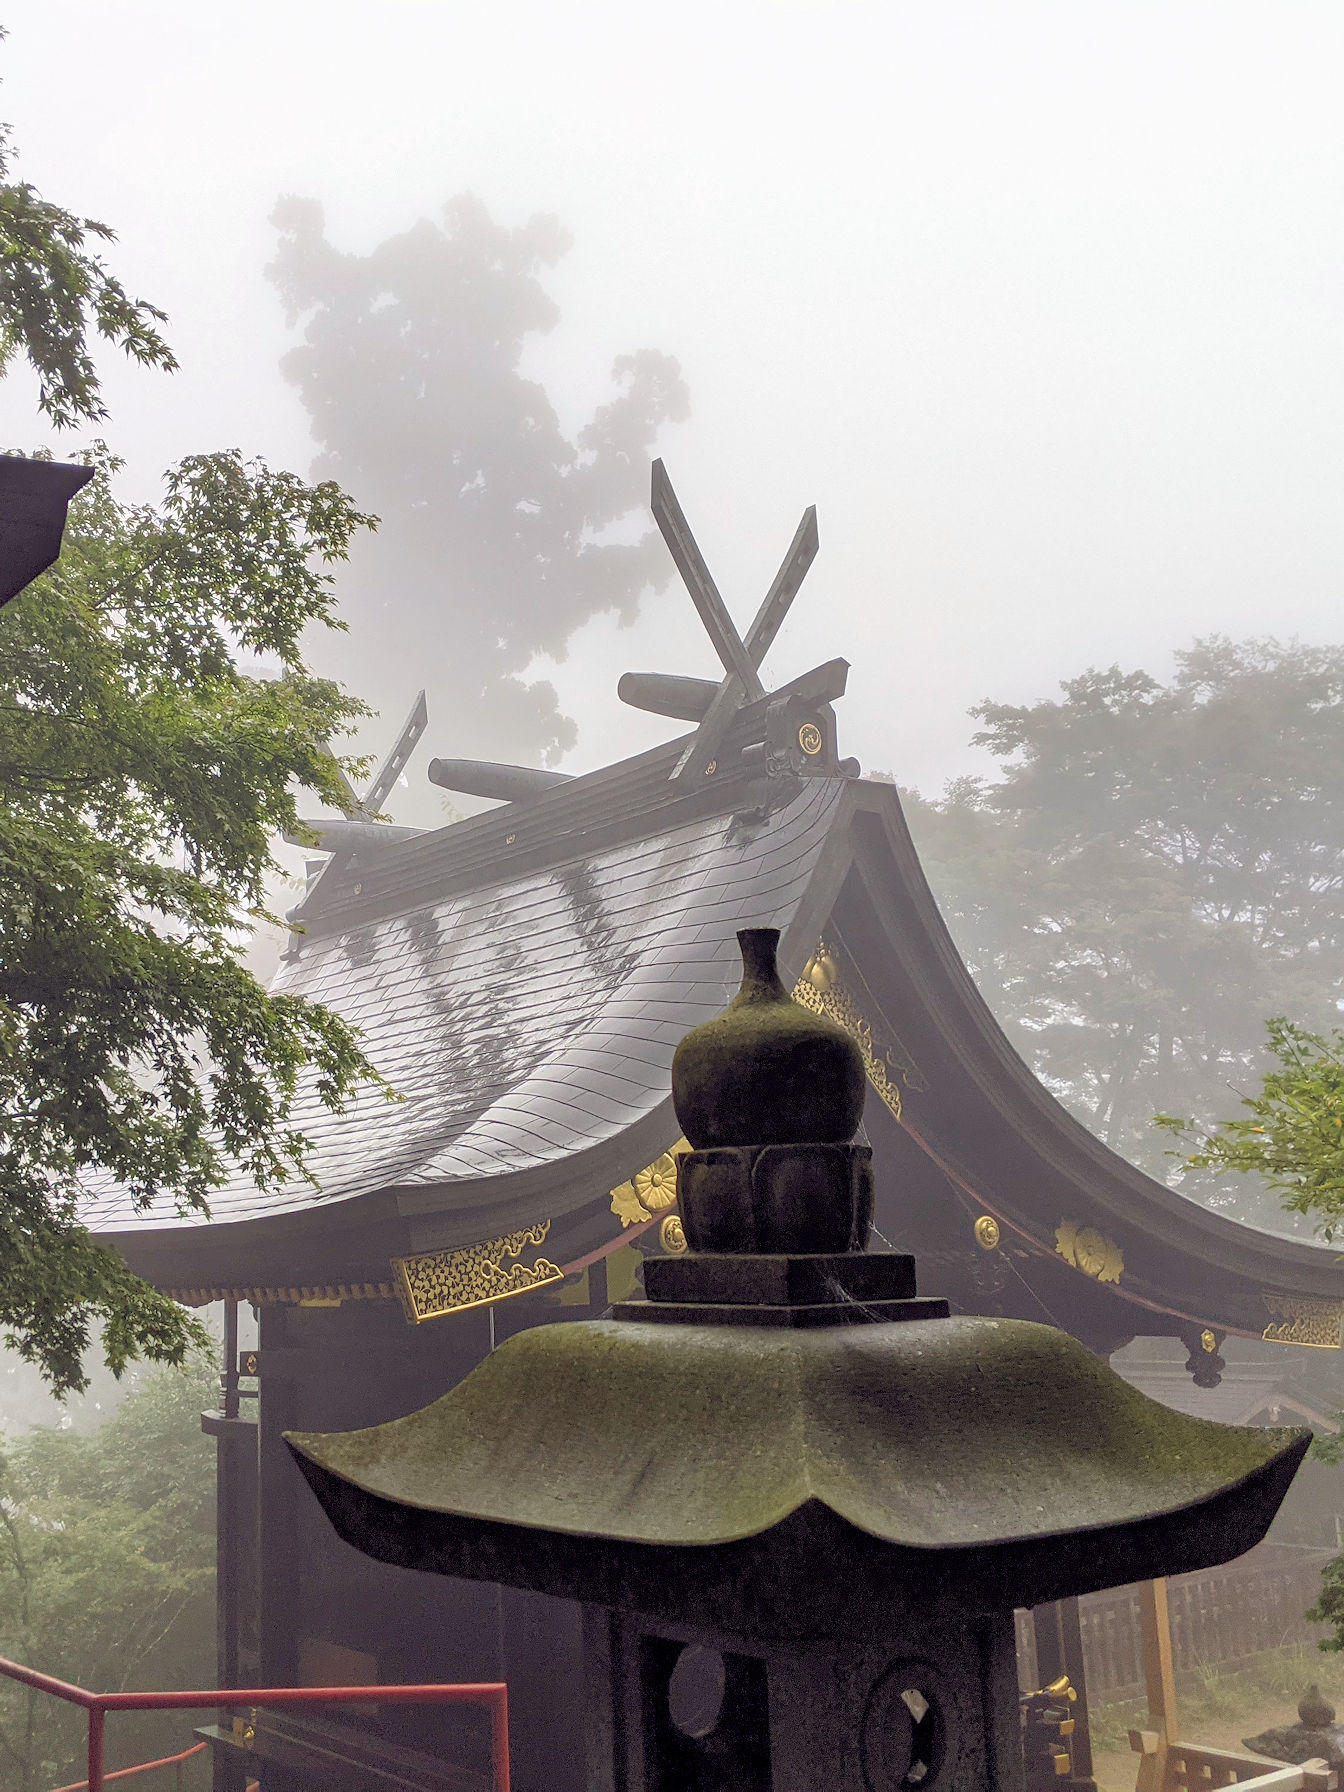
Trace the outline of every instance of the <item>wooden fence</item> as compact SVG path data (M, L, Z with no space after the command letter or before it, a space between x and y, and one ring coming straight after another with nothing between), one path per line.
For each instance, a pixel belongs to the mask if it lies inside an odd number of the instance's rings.
M1169 1600L1177 1674L1214 1666L1235 1668L1268 1651L1295 1644L1315 1644L1327 1627L1308 1623L1303 1614L1318 1599L1321 1568L1332 1552L1265 1543L1237 1562L1223 1568L1171 1578ZM1079 1606L1089 1700L1096 1702L1141 1697L1145 1688L1138 1589L1124 1587L1083 1597ZM1018 1668L1024 1691L1039 1686L1030 1614L1017 1613Z

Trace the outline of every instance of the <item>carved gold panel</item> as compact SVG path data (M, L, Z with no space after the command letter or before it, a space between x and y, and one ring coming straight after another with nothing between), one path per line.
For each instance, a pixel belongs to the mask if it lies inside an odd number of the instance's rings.
M524 1253L544 1244L552 1223L548 1220L518 1232L453 1251L434 1252L393 1261L398 1290L408 1317L414 1324L492 1303L564 1280L560 1268L540 1254L530 1263L521 1261Z
M813 1012L826 1016L841 1026L860 1048L868 1081L897 1121L902 1117L901 1089L896 1079L908 1080L910 1067L900 1061L896 1047L875 1040L872 1025L861 1012L842 979L835 955L823 941L807 964L792 992L793 999Z
M1262 1333L1263 1341L1308 1348L1340 1348L1344 1331L1344 1308L1340 1303L1265 1292L1263 1298L1272 1317Z

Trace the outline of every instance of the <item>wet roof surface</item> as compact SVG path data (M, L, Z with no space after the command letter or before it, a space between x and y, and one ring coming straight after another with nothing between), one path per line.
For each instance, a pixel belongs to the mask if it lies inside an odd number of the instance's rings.
M740 926L788 925L807 887L843 793L841 780L816 780L770 818L703 818L597 853L310 937L297 960L283 967L272 988L328 1004L361 1029L369 1056L403 1098L395 1105L367 1092L343 1116L327 1112L310 1089L297 1102L293 1123L314 1142L308 1164L319 1186L297 1182L264 1194L240 1174L211 1196L215 1220L238 1221L325 1205L387 1188L438 1186L510 1176L593 1146L642 1119L669 1096L672 1050L685 1031L718 1011L735 992L741 971L734 932ZM137 1216L124 1190L95 1189L84 1216L94 1231L121 1232L200 1225L163 1207Z

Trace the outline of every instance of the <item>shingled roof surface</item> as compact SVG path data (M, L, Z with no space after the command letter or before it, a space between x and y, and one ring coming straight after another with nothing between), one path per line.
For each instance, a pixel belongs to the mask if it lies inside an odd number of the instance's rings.
M739 926L788 925L807 887L843 796L841 780L814 780L774 815L701 817L594 853L382 912L335 916L280 973L273 988L329 1004L362 1030L369 1055L402 1098L396 1105L366 1093L344 1114L329 1114L310 1090L297 1105L294 1122L314 1143L308 1163L317 1187L298 1180L266 1194L238 1175L210 1197L214 1220L238 1222L342 1202L382 1189L474 1184L541 1168L628 1130L668 1101L672 1052L685 1031L717 1012L735 991L741 970L734 935ZM137 1215L123 1189L94 1190L85 1217L93 1231L120 1234L203 1224L164 1208ZM440 851L449 829L410 844L402 859L425 861Z

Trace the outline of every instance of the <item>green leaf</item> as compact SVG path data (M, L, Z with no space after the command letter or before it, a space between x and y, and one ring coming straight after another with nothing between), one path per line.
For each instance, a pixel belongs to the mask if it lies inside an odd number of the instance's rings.
M372 525L332 484L312 485L232 453L192 457L170 473L162 506L122 506L110 489L114 460L97 450L94 480L73 506L62 560L0 615L0 1039L0 1323L58 1391L83 1385L82 1354L97 1321L108 1363L118 1372L138 1354L180 1363L199 1332L182 1308L133 1277L80 1223L82 1189L100 1172L125 1184L139 1205L207 1213L211 1191L238 1165L263 1189L303 1175L307 1144L290 1119L304 1077L336 1109L377 1078L354 1033L333 1011L290 995L268 996L238 958L250 911L262 906L275 837L297 827L300 792L337 799L336 768L325 742L361 713L361 706L309 672L301 652L305 630L334 621L330 572L357 531Z

